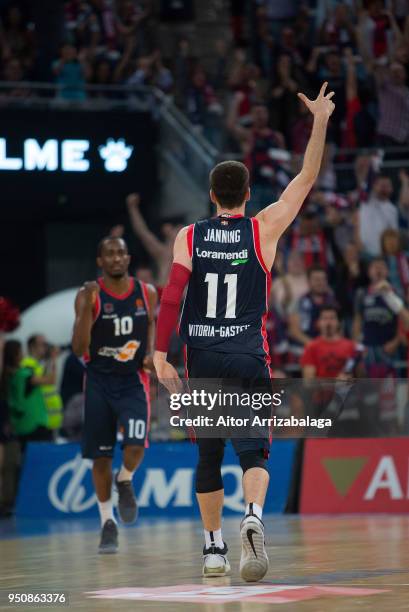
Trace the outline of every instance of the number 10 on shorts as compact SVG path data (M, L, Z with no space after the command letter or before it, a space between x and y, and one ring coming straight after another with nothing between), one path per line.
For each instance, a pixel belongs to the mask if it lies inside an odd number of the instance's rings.
M129 439L142 439L145 437L146 425L144 420L140 419L137 420L133 418L128 420L128 435Z

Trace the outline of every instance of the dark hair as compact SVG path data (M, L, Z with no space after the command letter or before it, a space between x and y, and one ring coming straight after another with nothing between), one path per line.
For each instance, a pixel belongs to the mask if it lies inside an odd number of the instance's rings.
M102 238L98 244L97 249L97 257L101 257L102 255L103 248L105 243L109 241L119 240L123 242L124 243L127 250L128 250L128 248L127 244L123 238L114 236L104 236L106 237Z
M386 238L392 236L396 237L398 240L398 250L402 250L402 240L401 233L396 229L392 228L388 227L390 228L385 229L382 234L381 237L381 246L382 254L386 256L385 242Z
M16 361L19 353L22 349L22 345L20 341L16 340L9 340L4 344L3 360L4 370L17 367L19 365Z
M375 256L367 263L368 268L374 263L378 262L382 262L383 264L387 265L385 260L384 257L380 256Z
M379 172L381 173L376 174L373 180L373 183L377 182L378 180L382 180L387 179L391 181L391 177L387 174L383 172Z
M34 334L28 338L27 343L28 350L30 351L35 344L36 344L38 337L39 334Z
M340 314L338 308L334 305L332 305L328 304L321 307L319 311L319 316L320 316L325 312L334 312L337 316L338 319L340 319Z
M3 371L0 380L0 399L7 400L8 388L10 378L14 371L18 368L19 364L17 361L18 356L22 349L22 345L20 341L16 340L8 340L5 344L3 350Z
M210 174L210 186L219 204L225 208L232 209L242 204L245 198L249 185L249 171L243 163L236 161L226 161L218 164L214 167Z
M327 274L326 270L322 266L314 265L307 270L307 275L308 279L310 279L313 273L316 272L323 272L326 274Z

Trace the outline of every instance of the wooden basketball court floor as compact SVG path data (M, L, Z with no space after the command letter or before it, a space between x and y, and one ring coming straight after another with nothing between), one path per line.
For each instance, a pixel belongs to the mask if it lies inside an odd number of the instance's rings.
M97 556L98 525L95 521L67 522L57 521L47 526L48 533L40 535L19 534L15 526L13 534L4 521L0 522L0 610L39 609L33 605L8 605L6 595L9 591L21 593L31 590L51 592L68 592L70 609L91 611L238 612L263 612L276 609L290 612L409 611L409 516L318 516L306 517L267 515L265 519L267 548L271 567L264 581L255 585L248 585L241 580L238 571L240 544L238 534L239 518L227 518L224 522L224 537L228 543L233 575L222 579L202 579L201 572L202 529L198 520L165 521L141 519L135 527L120 527L120 551L117 555ZM65 609L52 605L48 609Z

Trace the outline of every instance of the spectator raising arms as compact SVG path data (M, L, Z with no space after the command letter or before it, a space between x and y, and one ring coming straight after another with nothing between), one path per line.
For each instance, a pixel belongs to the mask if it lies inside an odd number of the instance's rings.
M289 180L287 175L282 169L280 162L275 160L271 151L278 148L283 149L285 145L283 135L279 132L273 131L269 126L268 108L262 103L254 104L251 110L251 127L245 127L238 121L238 109L243 99L243 95L240 91L234 96L227 122L228 128L240 143L242 151L246 159L246 164L251 174L252 186L250 204L255 210L259 210L278 197L278 193L288 184Z
M140 198L139 194L134 193L127 196L126 202L131 224L135 234L151 257L154 259L157 269L157 282L160 288L166 285L172 261L174 241L178 232L182 226L178 224L164 223L161 228L165 241L160 241L148 227L139 209L140 202Z

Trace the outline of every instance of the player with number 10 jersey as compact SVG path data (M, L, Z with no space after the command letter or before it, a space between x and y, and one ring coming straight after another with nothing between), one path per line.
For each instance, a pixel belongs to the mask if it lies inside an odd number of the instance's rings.
M113 512L111 496L112 480L112 460L118 432L122 434L123 464L114 481L119 494L118 513L124 523L134 522L137 514L136 500L132 485L132 475L143 459L149 424L149 377L147 370L151 364L154 335L154 311L156 304L156 292L154 288L128 276L129 256L126 244L122 239L109 237L102 240L98 249L97 263L103 274L97 281L85 283L78 293L75 306L76 314L73 337L73 350L79 356L84 354L87 367L83 437L83 456L93 460L93 478L100 512L102 529L99 553L112 553L117 551L117 528Z

